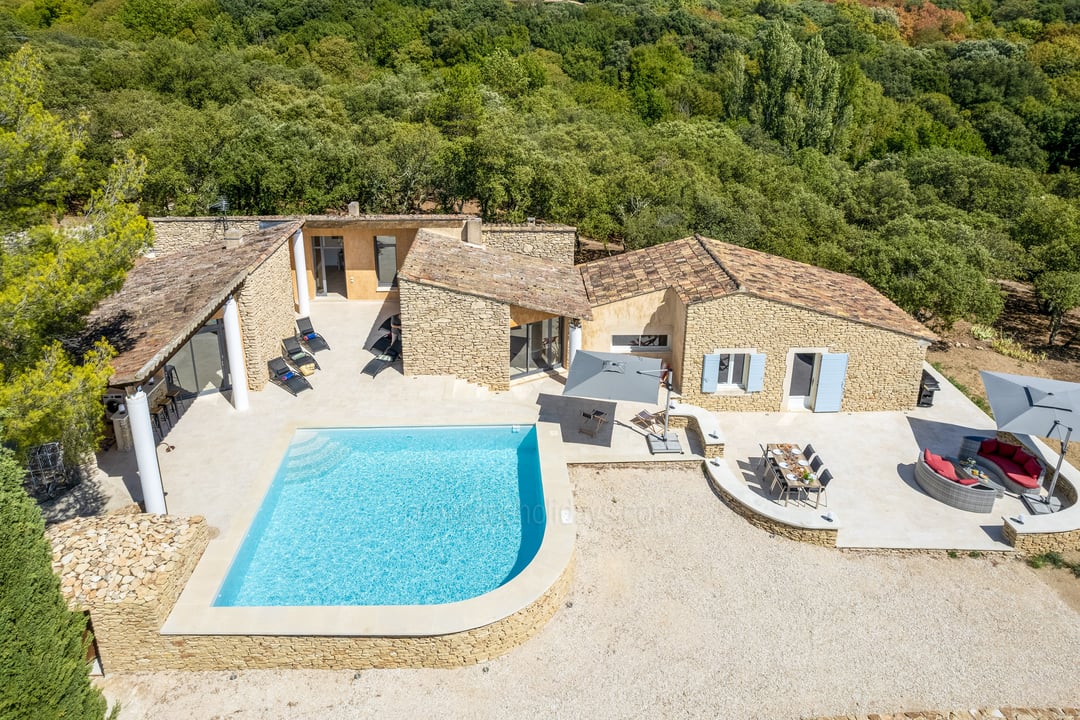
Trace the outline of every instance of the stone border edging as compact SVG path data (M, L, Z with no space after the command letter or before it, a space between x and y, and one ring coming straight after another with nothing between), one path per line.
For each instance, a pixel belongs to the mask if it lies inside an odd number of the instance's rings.
M1074 720L1080 717L1080 708L1024 708L1003 707L948 711L926 711L883 713L864 713L844 715L821 716L811 720L999 720L1003 718L1007 720Z
M713 490L739 515L755 526L776 535L803 542L835 548L839 524L835 521L829 521L816 512L810 517L801 512L776 504L754 493L730 471L726 464L721 461L711 460L704 463L706 475Z

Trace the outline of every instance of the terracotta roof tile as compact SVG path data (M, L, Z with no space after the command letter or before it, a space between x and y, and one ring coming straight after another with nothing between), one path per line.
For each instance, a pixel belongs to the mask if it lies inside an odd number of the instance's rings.
M114 374L110 381L112 385L137 384L158 370L216 311L228 296L238 288L250 273L300 227L301 222L289 222L246 235L241 246L231 249L212 246L204 246L157 257L139 259L128 274L120 291L101 302L89 316L86 337L91 341L103 336L117 349L119 355L113 360Z
M776 301L930 340L936 339L935 335L863 280L851 276L735 245L695 236L595 261L579 266L591 303L599 305L671 287L687 305L741 292Z
M529 309L570 317L591 319L591 306L576 268L547 260L468 243L420 230L399 272L400 278L494 300Z

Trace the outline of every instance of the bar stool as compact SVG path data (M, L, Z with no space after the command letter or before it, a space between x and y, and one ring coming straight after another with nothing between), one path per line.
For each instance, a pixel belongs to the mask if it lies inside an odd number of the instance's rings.
M168 418L168 404L161 404L151 408L151 416L153 424L158 434L159 439L163 442L166 425L171 429L171 425Z
M174 366L166 366L166 371L165 376L166 386L165 401L172 411L175 420L179 420L179 411L178 400L182 402L183 389L179 383Z

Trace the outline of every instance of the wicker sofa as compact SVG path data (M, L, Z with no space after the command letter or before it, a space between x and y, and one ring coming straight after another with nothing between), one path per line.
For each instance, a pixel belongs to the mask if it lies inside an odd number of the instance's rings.
M951 460L935 455L926 448L917 460L915 467L915 479L924 492L941 502L961 510L977 513L990 513L997 495L996 490L964 475Z
M978 466L992 476L993 480L1011 492L1019 494L1039 494L1045 474L1045 469L1039 460L1017 445L1002 442L994 438L965 437L961 447L961 456L974 458L981 461Z

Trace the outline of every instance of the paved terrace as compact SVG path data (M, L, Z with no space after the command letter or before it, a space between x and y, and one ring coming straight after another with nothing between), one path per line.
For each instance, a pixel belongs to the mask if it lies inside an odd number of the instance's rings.
M237 414L222 395L205 395L194 400L158 449L170 513L206 516L210 525L228 532L234 511L248 500L255 478L272 475L296 427L436 424L531 423L540 418L561 423L568 463L623 463L703 460L702 449L694 435L677 430L687 455L649 456L643 432L628 422L640 410L658 407L561 397L562 377L544 377L521 384L504 393L493 393L460 380L444 377L404 377L396 364L373 379L359 372L372 355L366 349L381 320L397 308L376 303L323 301L312 304L313 323L334 349L317 354L322 368L310 378L313 389L294 397L273 384L251 395L251 410ZM717 413L727 445L720 471L765 497L760 476L760 443L779 442L812 443L836 476L828 491L828 506L815 510L806 505L794 510L814 519L831 510L839 527L837 542L843 547L1008 550L1001 537L1002 518L1025 512L1018 499L1007 496L996 503L992 514L972 514L952 509L924 494L914 483L913 465L922 446L946 455L956 455L962 436L973 431L992 432L992 421L946 382L933 407L902 413ZM80 502L83 511L115 507L141 499L133 454L111 451L100 456L101 478L85 484L52 511L54 518L71 513ZM604 409L612 419L595 438L578 432L582 412ZM731 512L718 499L715 512Z

